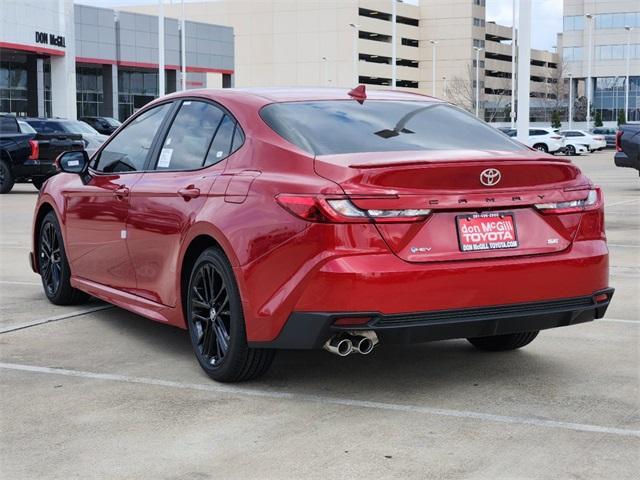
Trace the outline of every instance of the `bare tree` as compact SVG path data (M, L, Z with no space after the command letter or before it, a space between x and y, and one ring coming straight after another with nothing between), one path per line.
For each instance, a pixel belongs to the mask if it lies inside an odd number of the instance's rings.
M448 97L452 103L472 113L475 112L476 95L475 82L475 69L470 63L467 67L466 75L453 77L449 84L447 89Z

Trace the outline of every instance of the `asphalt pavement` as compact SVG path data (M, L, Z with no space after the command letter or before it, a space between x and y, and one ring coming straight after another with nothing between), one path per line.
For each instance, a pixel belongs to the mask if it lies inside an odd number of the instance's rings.
M280 351L269 373L257 382L225 386L209 380L197 365L186 333L96 301L81 306L57 307L47 303L38 278L27 265L31 219L37 193L31 185L18 185L12 193L0 196L0 478L7 479L251 479L346 478L531 479L632 479L640 470L640 178L635 170L615 168L611 149L574 160L604 191L614 300L604 320L542 332L532 344L519 351L503 353L476 352L464 339L408 347L382 346L368 356L340 358L321 351Z

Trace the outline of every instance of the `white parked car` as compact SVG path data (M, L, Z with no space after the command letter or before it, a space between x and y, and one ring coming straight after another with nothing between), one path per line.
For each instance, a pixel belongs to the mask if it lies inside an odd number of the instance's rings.
M529 136L526 143L528 146L538 150L550 153L562 153L565 149L565 138L551 128L529 128ZM504 132L511 137L516 137L517 132L514 130L511 130Z
M576 155L585 154L589 152L588 148L584 145L577 142L571 138L565 138L565 153L572 156Z
M561 130L560 134L564 135L567 139L579 144L585 145L589 151L603 150L606 146L606 140L604 135L591 134L583 130Z

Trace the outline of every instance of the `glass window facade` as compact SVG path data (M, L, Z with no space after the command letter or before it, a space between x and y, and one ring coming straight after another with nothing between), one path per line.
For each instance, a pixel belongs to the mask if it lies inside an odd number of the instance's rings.
M566 61L579 61L583 59L583 47L564 47L563 50L563 59Z
M119 69L118 74L118 82L119 96L118 103L118 118L123 121L130 116L136 111L157 97L159 91L157 71L139 69L135 70Z
M564 18L563 31L584 30L584 22L585 18L581 15L577 16L565 16Z
M619 76L617 77L601 77L595 79L593 106L595 112L600 112L603 121L617 121L619 110L624 110L625 102L625 76ZM629 100L629 109L627 116L627 121L640 121L640 76L630 77Z
M640 12L628 12L624 13L598 14L595 18L595 25L596 29L621 29L627 26L636 28L640 27Z
M599 60L623 60L627 58L627 44L619 44L617 45L599 45L595 47L595 58ZM629 44L629 59L640 59L640 44Z
M35 85L29 85L29 79L28 74L29 68L36 68L34 63L29 64L28 59L30 55L19 53L9 53L0 56L0 112L5 113L10 113L20 116L28 116L29 89L35 89ZM51 95L50 62L46 58L43 63L44 76L45 116L51 116Z
M103 107L103 72L101 67L82 65L77 65L76 72L77 117L92 116L104 116Z

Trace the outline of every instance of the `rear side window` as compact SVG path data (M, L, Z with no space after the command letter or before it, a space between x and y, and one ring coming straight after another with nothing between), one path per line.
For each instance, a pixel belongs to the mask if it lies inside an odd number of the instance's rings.
M162 122L170 108L171 104L168 103L151 108L137 117L122 130L108 143L94 163L93 169L104 172L121 172L138 171L143 169L152 146Z
M11 117L4 117L0 116L0 133L19 133L18 123L15 118Z
M220 124L207 156L206 161L207 166L217 163L228 156L231 151L233 138L233 134L235 127L235 121L230 116L225 115Z
M447 104L419 101L388 101L368 100L361 104L353 100L290 102L271 104L263 107L260 113L264 121L279 135L307 152L318 155L370 152L420 150L445 150L468 149L517 151L525 148L463 110Z
M156 169L161 171L166 170L188 170L200 168L204 165L205 158L215 134L225 114L221 109L209 103L197 101L184 101L179 110L164 141L162 149L158 158Z

